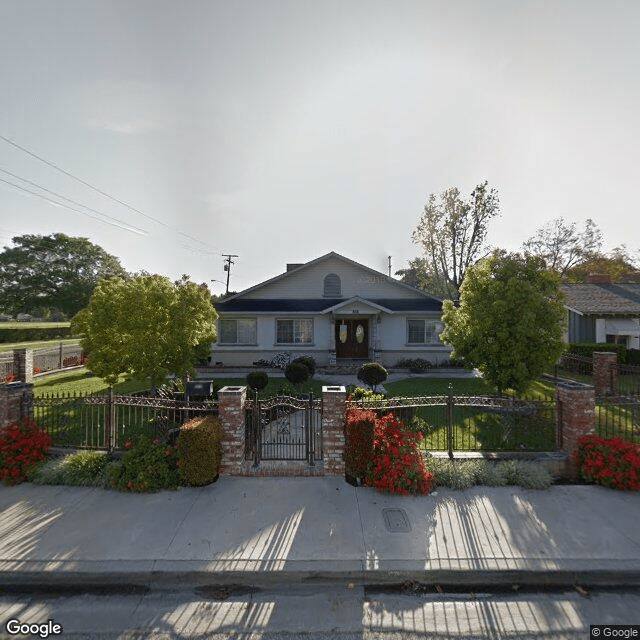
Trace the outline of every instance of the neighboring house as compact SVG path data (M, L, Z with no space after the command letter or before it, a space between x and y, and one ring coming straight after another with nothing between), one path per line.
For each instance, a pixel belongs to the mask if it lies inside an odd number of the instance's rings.
M640 349L640 284L621 284L612 283L605 278L592 278L590 282L575 284L563 284L561 287L566 297L565 305L568 311L568 342L614 343L623 344L629 348Z
M301 355L310 355L321 366L357 361L377 361L386 366L395 366L400 359L421 358L435 364L449 360L450 348L440 342L442 304L441 300L336 253L332 252L303 264L287 264L287 272L216 303L218 314L218 341L212 347L212 362L226 366L250 366L258 360L270 361L279 353L286 352L291 359Z

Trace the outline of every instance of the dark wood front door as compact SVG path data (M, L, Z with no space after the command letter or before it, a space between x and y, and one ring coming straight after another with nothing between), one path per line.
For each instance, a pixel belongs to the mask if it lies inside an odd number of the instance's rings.
M336 358L368 359L369 351L369 323L368 319L362 318L351 319L351 317L335 321L335 332Z

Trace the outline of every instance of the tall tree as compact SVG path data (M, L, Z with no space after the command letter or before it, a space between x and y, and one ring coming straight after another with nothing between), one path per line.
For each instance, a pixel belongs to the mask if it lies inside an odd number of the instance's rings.
M419 289L437 297L446 297L448 293L447 283L443 278L439 278L429 270L426 259L418 257L410 260L408 268L396 271L395 275L401 276L400 280L404 283Z
M450 300L443 303L445 327L440 338L453 347L453 355L464 358L466 364L478 368L486 379L497 387L500 393L509 388L521 393L560 356L564 348L563 339L565 313L557 273L547 268L541 258L497 251L470 268L461 288L458 308Z
M542 227L530 238L523 243L523 249L526 253L543 258L548 266L563 276L575 265L588 259L599 252L602 245L602 233L592 219L586 220L581 232L576 223L567 223L560 217L549 222Z
M191 372L211 342L215 341L215 321L217 317L207 288L182 279L175 283L160 275L142 275L126 281L116 278L102 280L97 286L87 307L78 313L72 320L72 331L82 335L81 344L88 357L93 372L110 384L114 384L121 373L127 373L138 379L150 379L154 385L161 383L170 372L180 377Z
M474 189L467 201L463 200L458 189L454 187L443 192L438 200L434 194L430 195L418 225L412 235L413 242L422 246L427 270L438 282L444 282L447 297L457 299L460 287L467 271L486 251L486 239L489 221L499 214L499 199L496 189L489 189L487 180Z
M50 308L71 316L87 305L94 289L100 279L111 276L124 277L128 276L118 259L85 238L68 236L59 233L48 236L30 235L19 236L12 239L15 247L5 247L0 256L0 278L1 304L4 311L13 314L30 311L36 308Z

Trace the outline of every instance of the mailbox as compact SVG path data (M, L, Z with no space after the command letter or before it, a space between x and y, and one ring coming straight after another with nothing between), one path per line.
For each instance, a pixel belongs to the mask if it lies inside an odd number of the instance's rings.
M213 380L202 380L200 381L191 381L187 382L186 389L186 395L190 397L198 397L205 398L210 397L213 393Z

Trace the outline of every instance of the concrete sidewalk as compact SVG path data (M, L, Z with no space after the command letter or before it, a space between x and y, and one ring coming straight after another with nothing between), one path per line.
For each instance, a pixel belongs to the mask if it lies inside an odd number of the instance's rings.
M0 488L0 585L45 583L170 585L178 582L203 584L221 582L257 584L272 581L351 581L362 583L416 581L448 585L576 584L640 584L640 495L590 486L555 486L547 491L478 487L462 492L440 489L425 497L388 496L370 488L352 487L339 478L222 478L214 485L148 494L125 494L101 489L24 485Z

